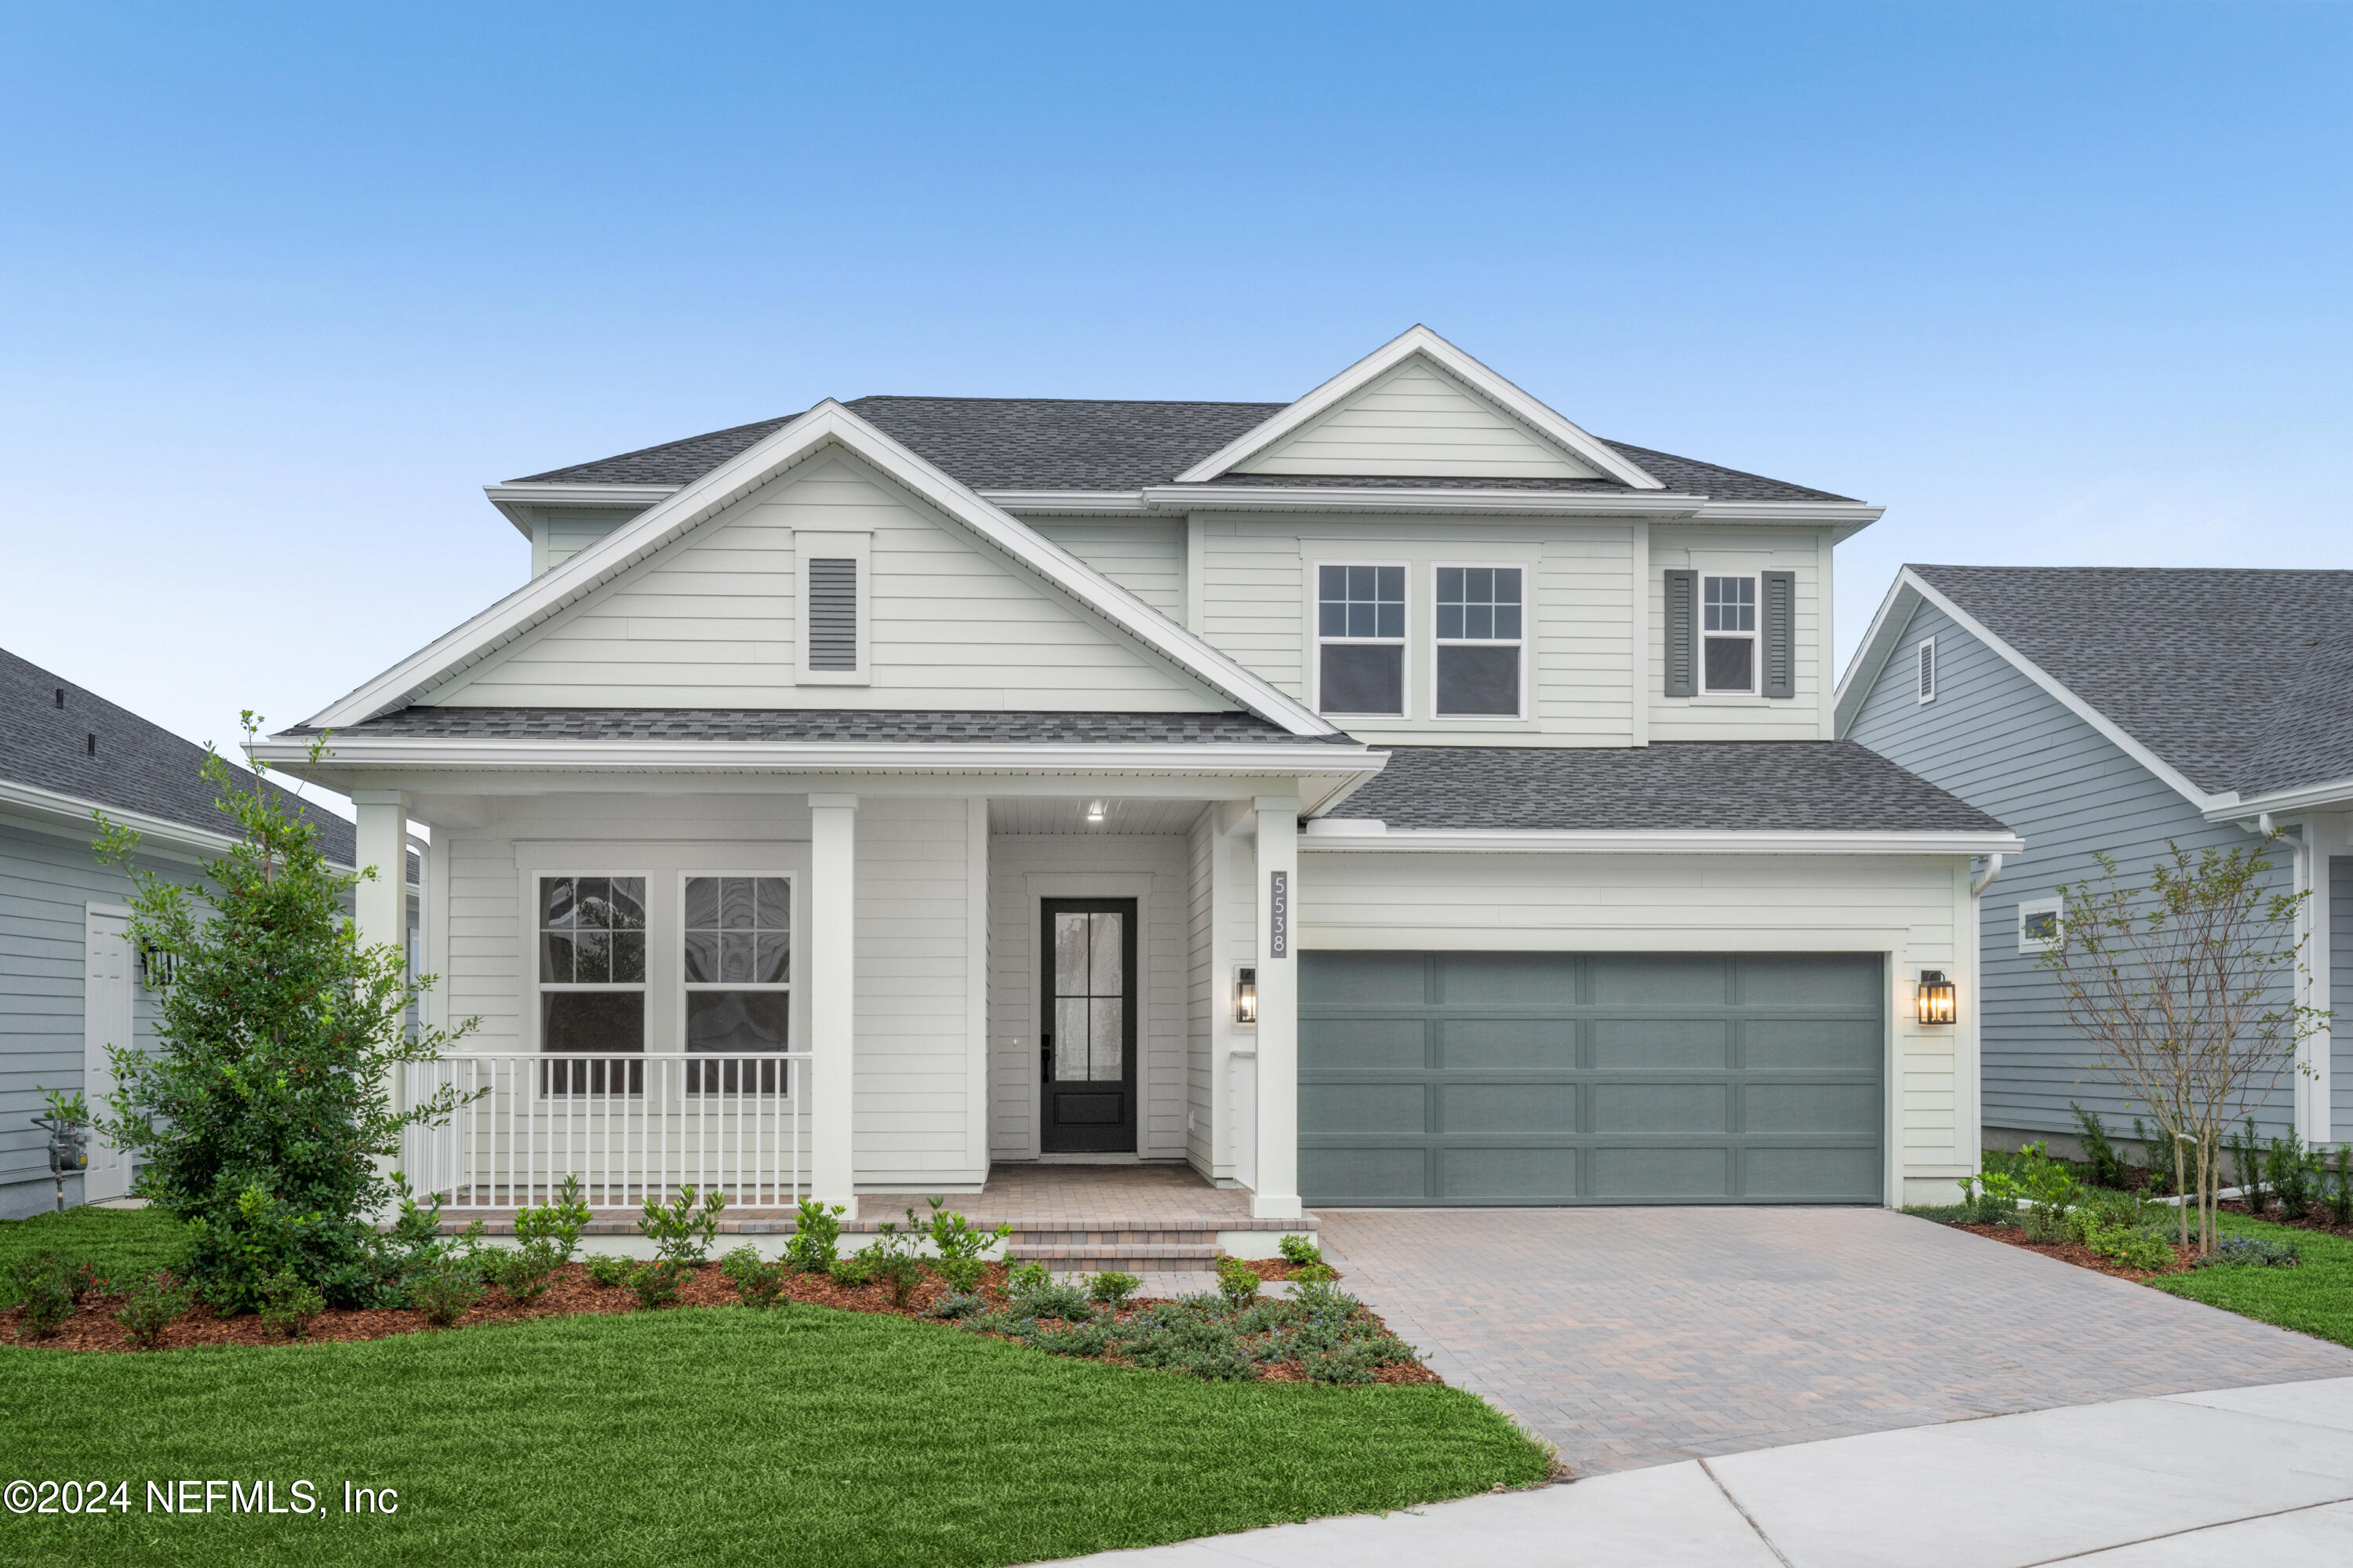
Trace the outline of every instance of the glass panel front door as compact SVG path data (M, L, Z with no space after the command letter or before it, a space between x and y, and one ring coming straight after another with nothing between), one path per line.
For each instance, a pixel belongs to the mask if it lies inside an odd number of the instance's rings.
M1043 902L1043 1039L1041 1044L1043 1152L1132 1151L1135 1147L1134 974L1135 901L1062 899Z

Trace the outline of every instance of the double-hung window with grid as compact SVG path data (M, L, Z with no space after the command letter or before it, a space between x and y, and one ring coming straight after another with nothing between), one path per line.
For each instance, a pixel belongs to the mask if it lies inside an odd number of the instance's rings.
M1401 566L1324 565L1318 567L1318 706L1326 715L1403 715L1405 709L1406 569Z
M1523 574L1521 567L1437 567L1435 574L1436 711L1440 716L1518 716L1522 710L1524 626Z
M543 1094L643 1093L643 1062L604 1061L607 1054L642 1055L645 1045L646 936L646 880L643 876L552 875L537 879L537 999L542 1052L566 1058L542 1066Z
M791 880L781 876L688 876L684 885L681 970L685 994L685 1044L688 1052L715 1054L717 1061L688 1061L687 1093L790 1093L788 1076L780 1081L776 1061L744 1061L790 1050Z
M1709 576L1703 577L1701 650L1702 689L1707 693L1754 694L1757 689L1759 657L1757 578L1754 576Z

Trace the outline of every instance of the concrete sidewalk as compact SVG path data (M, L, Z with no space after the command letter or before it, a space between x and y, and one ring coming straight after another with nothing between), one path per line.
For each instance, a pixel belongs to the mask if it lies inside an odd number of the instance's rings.
M2353 1563L2353 1378L2338 1378L2041 1411L1834 1439L1641 1469L1528 1492L1471 1499L1406 1513L1335 1519L1071 1561L1112 1568L1315 1568L1329 1563L1478 1568L1515 1562L1591 1568L2016 1568L2063 1562L2095 1568L2187 1568L2199 1564L2264 1562Z

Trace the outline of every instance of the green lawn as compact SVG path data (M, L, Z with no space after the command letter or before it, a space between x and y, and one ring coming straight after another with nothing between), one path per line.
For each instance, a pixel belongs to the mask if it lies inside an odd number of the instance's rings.
M997 1564L1148 1544L1309 1517L1390 1508L1543 1478L1546 1456L1480 1401L1447 1387L1221 1383L1057 1358L930 1324L803 1307L775 1314L733 1308L543 1320L356 1343L79 1355L0 1344L0 1408L10 1412L5 1478L130 1480L132 1511L99 1517L0 1516L0 1561L74 1563L564 1563L612 1562ZM208 1516L144 1512L147 1480L277 1481L281 1503L300 1477L333 1505L324 1519L232 1513L224 1489ZM398 1489L395 1516L342 1515L344 1483ZM25 1245L30 1224L0 1232L0 1260Z
M107 1277L128 1283L156 1270L173 1266L181 1253L179 1226L156 1210L112 1210L81 1207L16 1222L0 1222L0 1275L21 1257L50 1248L74 1260L90 1262Z
M2221 1232L2295 1244L2302 1258L2295 1267L2223 1266L2150 1280L2151 1287L2338 1343L2353 1346L2353 1240L2223 1213L2217 1215Z

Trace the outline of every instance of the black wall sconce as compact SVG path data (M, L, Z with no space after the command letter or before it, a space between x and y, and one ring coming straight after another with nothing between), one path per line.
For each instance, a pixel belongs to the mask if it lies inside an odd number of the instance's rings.
M1235 1017L1238 1024L1253 1025L1258 1022L1258 1003L1255 966L1238 967L1235 972Z
M1918 1020L1923 1025L1950 1025L1956 1022L1957 1013L1957 989L1942 970L1922 970L1916 991Z

